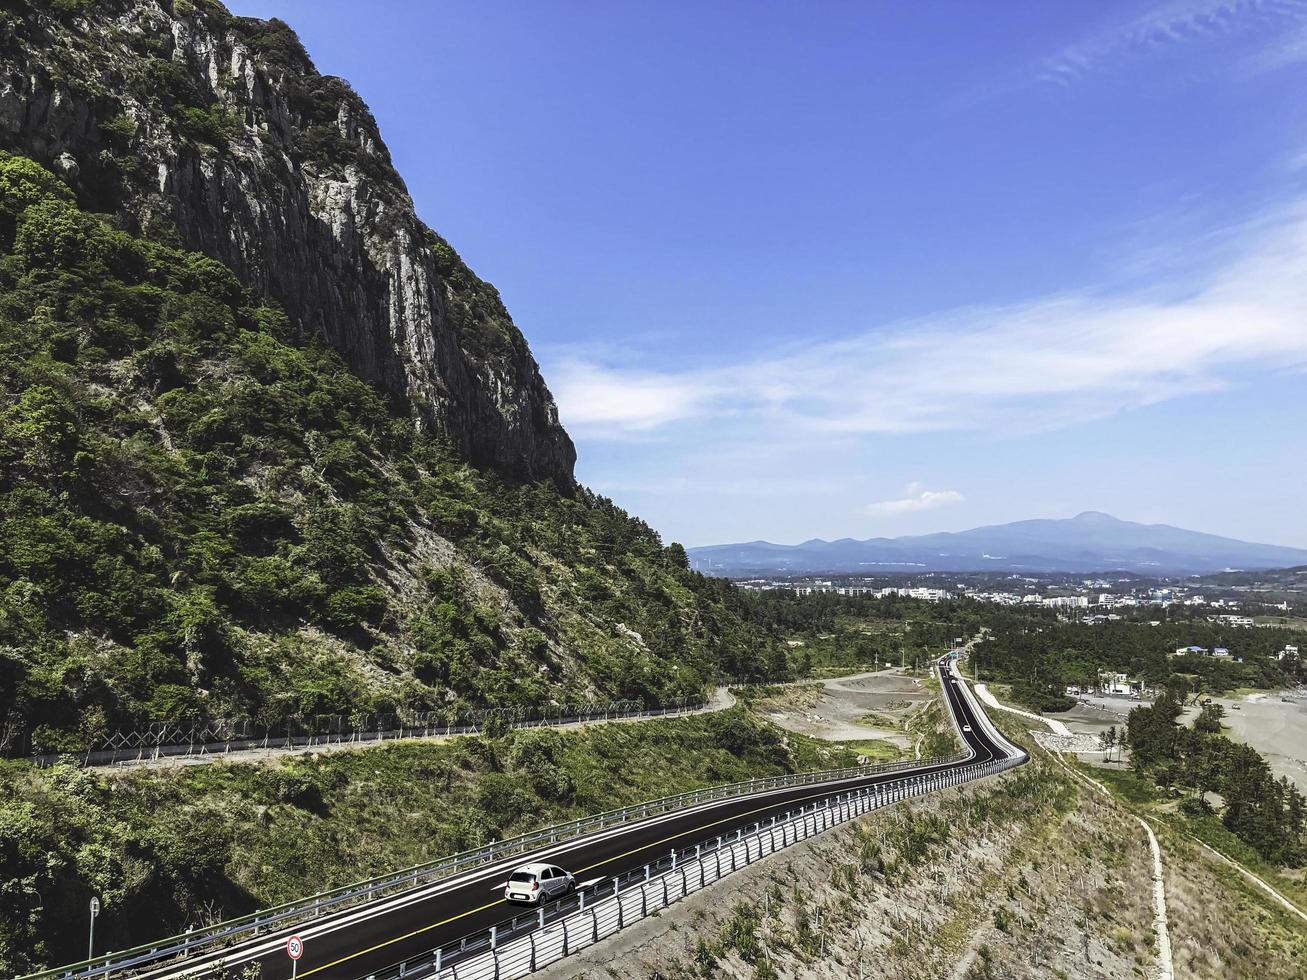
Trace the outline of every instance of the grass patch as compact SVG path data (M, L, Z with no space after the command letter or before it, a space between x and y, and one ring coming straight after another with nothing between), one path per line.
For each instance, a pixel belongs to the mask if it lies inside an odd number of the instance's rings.
M874 762L889 761L896 761L906 757L906 753L899 747L882 739L864 739L862 740L847 740L840 743L850 750Z
M101 776L68 766L42 771L18 763L0 764L0 826L15 846L0 851L0 877L9 883L0 935L0 975L16 975L64 960L82 936L83 908L94 891L105 904L96 932L104 948L127 948L210 920L240 914L575 817L718 783L856 763L856 753L842 746L783 732L738 708L714 714L563 731L521 730L496 738L464 737L441 743L403 742L368 749L288 757L268 765L223 763Z
M901 731L904 727L903 721L885 715L874 713L870 713L861 717L858 723L867 726L895 731Z
M1234 835L1215 814L1186 814L1174 805L1174 798L1168 796L1151 781L1129 770L1102 769L1085 765L1070 756L1066 761L1081 772L1104 785L1131 809L1150 820L1157 829L1165 828L1182 838L1204 844L1244 866L1301 907L1307 907L1307 882L1285 875L1280 868L1266 861L1249 845Z

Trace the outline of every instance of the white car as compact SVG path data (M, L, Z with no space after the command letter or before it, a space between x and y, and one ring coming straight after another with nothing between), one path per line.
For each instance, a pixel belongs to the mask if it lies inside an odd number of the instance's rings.
M543 901L576 891L575 876L556 866L542 863L532 863L519 868L510 875L505 885L504 898L511 903L539 904Z
M961 727L963 732L971 732L972 730L971 726L965 724Z

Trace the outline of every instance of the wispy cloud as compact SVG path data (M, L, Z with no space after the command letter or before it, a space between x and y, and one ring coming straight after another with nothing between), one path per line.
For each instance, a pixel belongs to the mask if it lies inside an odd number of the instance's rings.
M962 503L965 499L960 492L953 490L931 490L922 488L920 484L909 484L904 498L875 502L867 505L866 510L869 514L880 516L895 516L935 509L952 504Z
M1191 77L1201 77L1217 69L1218 63L1211 58L1210 46L1225 43L1236 46L1238 55L1225 62L1237 66L1242 58L1245 74L1254 74L1302 60L1304 40L1301 33L1307 18L1307 3L1302 0L1171 0L1128 20L1105 27L1021 67L1006 78L997 79L957 100L955 109L1039 85L1065 88L1149 59L1180 56L1191 51L1202 54L1205 60L1191 65Z
M1286 31L1270 44L1254 52L1245 62L1245 68L1248 74L1255 75L1277 70L1307 61L1307 26L1299 26L1296 30Z
M551 385L560 404L564 406L568 423L579 428L595 427L628 433L646 431L663 424L698 414L706 408L712 392L696 386L690 377L657 374L635 370L614 370L576 359L566 359L551 374Z
M700 434L723 447L786 438L942 431L1030 432L1067 426L1164 401L1243 384L1252 376L1304 372L1307 358L1307 207L1286 208L1283 217L1248 225L1226 259L1162 290L1115 292L1089 290L1046 296L1002 307L957 309L916 321L892 324L850 337L715 367L656 370L577 360L552 365L549 373L565 423L583 437L633 439L711 420L715 431Z
M1267 18L1281 18L1292 5L1271 0L1180 0L1159 6L1136 18L1088 37L1041 60L1034 71L1041 81L1066 85L1124 59L1150 56L1193 43L1221 38L1261 23Z

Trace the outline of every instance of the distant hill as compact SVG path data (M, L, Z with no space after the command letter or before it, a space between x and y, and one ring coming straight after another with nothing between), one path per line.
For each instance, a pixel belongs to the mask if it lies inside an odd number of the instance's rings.
M886 573L921 571L1001 571L1068 572L1126 571L1150 575L1205 574L1227 571L1278 568L1307 564L1307 550L1248 542L1169 526L1124 521L1103 513L1086 512L1069 519L1041 519L981 527L965 531L892 538L813 540L790 546L760 541L688 549L693 568L721 576Z

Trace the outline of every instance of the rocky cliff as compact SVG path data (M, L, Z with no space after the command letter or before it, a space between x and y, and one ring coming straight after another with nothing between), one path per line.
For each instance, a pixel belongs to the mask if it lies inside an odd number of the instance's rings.
M530 353L494 291L418 220L366 108L343 81L318 75L286 25L233 18L223 8L181 0L0 0L0 755L81 750L157 723L209 724L216 719L287 719L315 732L339 717L622 697L656 701L697 694L715 677L773 670L784 651L749 623L742 595L687 570L685 550L571 480L574 452Z
M0 147L33 158L63 175L85 209L106 213L124 230L169 240L222 261L259 295L281 304L300 336L323 338L338 350L352 369L411 411L420 427L440 434L474 463L526 479L548 479L570 488L575 452L532 355L493 287L475 276L447 243L420 221L365 104L343 80L318 74L293 32L282 22L233 17L218 4L186 0L0 0Z

